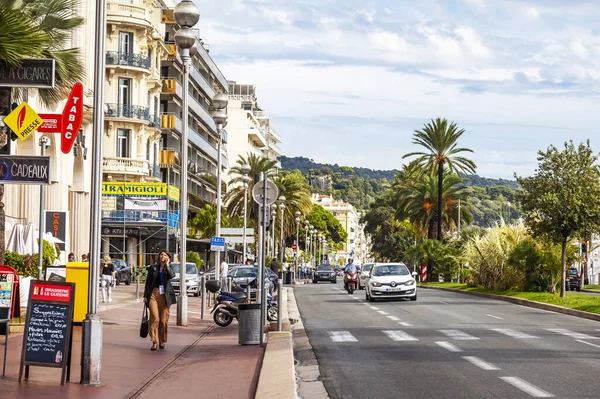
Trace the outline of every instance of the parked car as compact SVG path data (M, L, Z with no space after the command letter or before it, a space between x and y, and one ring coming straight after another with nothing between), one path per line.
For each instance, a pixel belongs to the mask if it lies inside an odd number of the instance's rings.
M196 297L201 294L201 281L199 273L196 265L190 262L186 262L185 278L186 286L186 291L188 295L191 294ZM180 262L172 262L170 264L175 274L175 278L171 279L171 283L176 294L178 294L180 290Z
M317 266L317 267L313 274L313 283L317 283L320 281L324 281L333 283L337 283L337 276L335 270L328 264L322 264Z
M565 289L568 290L573 290L580 291L581 287L581 275L577 269L575 268L569 268L566 272L566 276Z
M410 272L408 268L402 263L376 263L371 267L370 277L366 286L366 299L371 302L377 299L390 298L408 298L412 301L417 301L417 287L415 277Z
M251 298L255 297L256 293L257 285L257 268L253 266L241 266L237 268L230 274L233 279L233 282L238 285L241 289L245 291L249 286L250 290L250 294ZM269 269L265 269L264 287L268 292L272 292L274 285L268 274L267 270L271 271Z
M123 283L126 285L130 285L132 280L132 274L130 266L124 261L119 259L112 259L112 263L114 267L115 273L116 285Z
M365 289L366 285L369 278L369 274L371 269L374 264L372 263L365 263L362 268L361 272L359 274L358 290Z

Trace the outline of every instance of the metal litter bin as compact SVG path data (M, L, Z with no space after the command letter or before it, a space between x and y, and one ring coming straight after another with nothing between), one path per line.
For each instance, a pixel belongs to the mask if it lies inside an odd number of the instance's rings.
M239 345L245 345L260 344L260 335L262 331L260 319L261 317L261 304L239 304Z

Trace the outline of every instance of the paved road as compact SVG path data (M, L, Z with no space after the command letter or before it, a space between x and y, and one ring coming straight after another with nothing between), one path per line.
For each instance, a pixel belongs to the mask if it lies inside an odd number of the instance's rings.
M320 364L321 377L331 398L518 398L541 397L600 398L600 323L588 320L464 294L426 289L419 290L419 301L366 302L364 291L358 291L352 296L342 290L342 284L309 284L295 288L295 295L306 331Z

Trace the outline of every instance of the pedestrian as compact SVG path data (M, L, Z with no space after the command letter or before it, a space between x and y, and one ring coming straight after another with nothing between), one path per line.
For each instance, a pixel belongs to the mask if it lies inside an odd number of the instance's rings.
M74 253L69 253L68 258L68 262L74 262L76 261Z
M107 292L108 290L108 302L112 302L112 288L115 284L115 271L114 266L111 262L111 257L107 255L103 258L104 262L101 269L101 276L100 274L102 291L103 302L106 302Z
M277 273L278 275L280 266L276 258L273 258L270 265L270 268L276 275Z
M82 262L86 262L90 261L88 259L88 255L86 254L82 254Z
M175 273L170 265L171 261L171 255L165 250L161 250L158 256L159 262L149 267L144 290L144 303L149 309L149 335L152 342L151 350L154 351L158 348L165 349L165 345L167 341L168 323L170 312L169 307L176 302L176 296L170 281L175 277Z
M303 263L300 268L300 278L303 279L305 278L305 266Z
M228 263L227 263L224 258L220 265L219 272L221 284L222 289L228 290L227 276L228 272Z
M247 260L246 258L246 265L249 266L253 266L253 262L252 260L248 258Z

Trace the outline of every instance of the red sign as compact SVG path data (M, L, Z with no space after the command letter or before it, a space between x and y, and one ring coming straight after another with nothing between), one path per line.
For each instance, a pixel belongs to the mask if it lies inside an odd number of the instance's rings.
M66 103L62 114L61 145L61 151L66 154L69 153L74 143L83 119L83 85L78 81L73 87Z
M33 300L41 300L57 302L64 302L69 303L71 298L72 292L72 287L63 285L57 285L50 283L42 283L34 282L31 287Z
M292 250L296 250L297 249L297 245L296 244L292 244Z
M44 121L42 125L38 128L38 132L43 133L57 133L62 131L61 126L62 128L62 114L38 114Z

